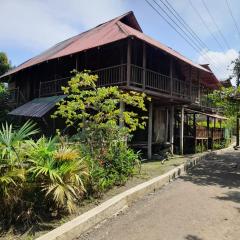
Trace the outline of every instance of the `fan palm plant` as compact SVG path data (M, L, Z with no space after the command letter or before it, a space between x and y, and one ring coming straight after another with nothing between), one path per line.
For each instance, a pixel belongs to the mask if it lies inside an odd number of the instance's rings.
M6 206L12 206L16 203L20 196L20 193L22 189L21 187L26 178L26 171L23 166L23 160L24 159L20 158L21 146L29 137L37 133L38 131L33 123L28 121L18 130L14 130L11 124L6 123L5 126L3 123L0 129L0 201L4 207L2 209L1 214L9 210Z
M66 146L59 146L56 142L56 138L51 139L49 140L42 136L35 144L32 144L32 149L29 156L31 164L32 165L29 169L29 174L35 179L34 181L39 183L41 189L45 194L45 200L53 202L58 209L65 209L70 213L75 210L75 204L81 197L85 190L84 185L87 175L87 169L84 163L83 159L81 159L78 152L70 147Z
M10 161L14 159L13 155L18 158L18 152L16 151L16 147L23 141L30 137L30 136L34 135L38 133L38 129L36 129L36 124L32 123L31 121L27 121L20 129L16 130L14 130L12 124L9 125L6 121L5 126L3 123L0 132L0 137L1 157Z

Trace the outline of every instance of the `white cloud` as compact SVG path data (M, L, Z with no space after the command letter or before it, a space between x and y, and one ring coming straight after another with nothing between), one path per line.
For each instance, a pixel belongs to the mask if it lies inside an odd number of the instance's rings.
M198 58L198 63L202 64L209 63L210 58L212 60L210 66L213 71L219 79L225 79L229 77L232 73L230 67L231 62L237 58L238 56L238 52L234 49L229 49L228 51L224 52L211 51L203 50L201 55Z
M49 1L45 0L1 0L0 9L1 7L0 22L0 27L1 31L0 38L0 46L3 48L14 46L14 47L18 46L29 51L40 51L58 42L66 39L100 23L118 15L124 11L123 5L121 0L73 0L53 0Z

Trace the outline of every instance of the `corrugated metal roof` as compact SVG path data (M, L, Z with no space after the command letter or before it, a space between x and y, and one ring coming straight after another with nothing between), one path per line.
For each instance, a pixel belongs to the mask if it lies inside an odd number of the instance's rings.
M82 33L78 35L64 41L56 45L39 55L27 61L3 75L0 78L17 72L21 70L29 67L49 60L58 58L69 55L89 49L100 46L123 39L133 36L142 40L158 48L183 61L205 72L212 73L204 67L194 63L179 53L144 34L143 34L141 29L132 11L128 13L102 24L88 31Z
M40 118L42 117L52 109L55 107L57 102L66 97L65 95L59 95L61 96L56 96L40 98L36 98L29 102L28 102L21 106L8 113L9 115L20 116Z

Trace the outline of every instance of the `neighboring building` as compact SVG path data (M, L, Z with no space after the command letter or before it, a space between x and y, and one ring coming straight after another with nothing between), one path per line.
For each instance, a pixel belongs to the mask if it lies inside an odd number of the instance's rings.
M56 127L55 123L49 117L55 105L62 97L61 86L65 85L70 77L70 72L74 69L78 70L89 69L99 76L98 86L107 86L116 85L126 90L133 90L151 95L152 100L148 107L149 120L147 130L136 132L132 145L147 150L150 159L153 152L157 152L161 143L170 142L175 151L180 153L193 151L199 142L208 149L215 140L223 139L223 130L220 123L225 119L218 115L208 99L208 93L219 88L220 84L218 80L207 65L202 66L194 63L177 52L144 34L133 13L129 12L123 15L60 43L39 55L27 61L0 77L2 81L10 78L9 85L14 108L10 115L26 118L33 118L43 123L51 129Z

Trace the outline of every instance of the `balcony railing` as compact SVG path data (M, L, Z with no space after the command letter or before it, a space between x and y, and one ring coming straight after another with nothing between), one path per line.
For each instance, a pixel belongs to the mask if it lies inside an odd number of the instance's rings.
M146 73L146 88L149 88L151 90L156 90L160 91L164 93L170 93L170 77L150 70L147 70Z
M11 88L13 89L8 89L7 94L7 100L8 104L16 106L17 105L18 105L22 104L26 102L24 95L22 93L19 88Z
M208 128L203 126L196 126L196 136L197 140L199 137L199 139L208 138L209 136L208 132Z
M137 88L149 90L167 95L171 95L171 77L157 72L134 65L130 65L130 86L137 87ZM97 86L123 86L127 84L127 64L123 64L114 66L100 69L91 72L94 74L97 74L98 76ZM172 96L179 98L185 99L194 103L201 104L209 105L209 101L205 101L198 99L198 92L199 86L192 84L192 91L190 91L190 85L189 81L173 78L172 87ZM40 82L39 96L44 96L57 95L62 93L62 86L66 86L68 81L70 80L70 76L65 78L58 79L51 81Z
M102 86L100 87L106 86L110 86L117 85L117 86L125 84L126 82L127 65L126 64L123 64L119 65L106 68L98 69L99 70L92 71L92 73L98 75L97 87L98 86Z
M68 78L62 78L55 80L43 82L40 82L39 95L40 97L45 96L53 95L57 95L62 93L62 86L66 86L68 82L70 79L70 77L66 77Z
M212 129L212 138L215 139L220 139L224 138L224 129L220 128L216 128L218 129Z

